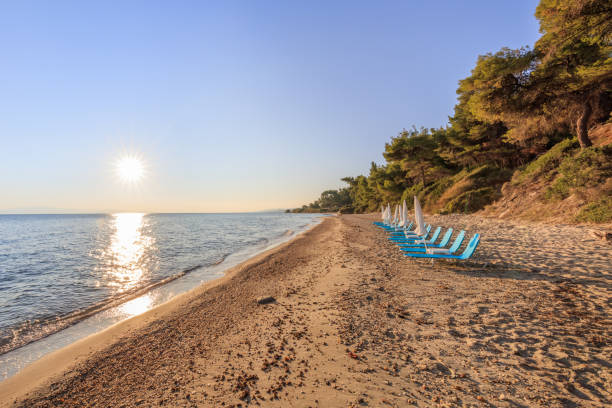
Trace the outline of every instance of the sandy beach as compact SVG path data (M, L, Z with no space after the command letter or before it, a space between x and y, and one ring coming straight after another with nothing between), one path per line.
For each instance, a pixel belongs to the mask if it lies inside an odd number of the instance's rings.
M160 406L193 407L404 407L408 406L601 407L612 405L612 333L611 302L612 246L590 235L588 226L551 225L460 215L427 217L427 222L483 235L475 257L467 262L410 260L386 239L386 234L371 223L378 216L346 215L330 218L291 241L231 269L225 277L198 288L166 304L48 356L0 385L0 405L22 407L137 407ZM272 296L275 301L261 305L256 300Z

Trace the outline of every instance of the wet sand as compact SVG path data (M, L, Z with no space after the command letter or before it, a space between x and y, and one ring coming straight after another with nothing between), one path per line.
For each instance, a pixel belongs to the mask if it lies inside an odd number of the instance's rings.
M506 407L603 407L612 404L611 289L612 247L586 234L586 227L507 222L475 216L434 216L426 219L436 225L464 227L483 236L474 258L466 262L413 260L403 256L372 223L373 216L352 216L332 217L296 239L229 271L226 277L195 290L163 306L50 356L0 385L0 405L29 407L65 406L324 407L487 406ZM255 299L272 295L277 301L259 305Z

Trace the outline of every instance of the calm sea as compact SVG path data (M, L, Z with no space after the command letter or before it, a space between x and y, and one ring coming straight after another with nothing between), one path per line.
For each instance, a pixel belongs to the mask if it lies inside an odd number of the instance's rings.
M125 317L143 312L154 305L142 295L175 281L186 280L191 275L197 275L183 290L188 289L196 283L217 277L225 259L240 253L243 259L270 246L281 242L306 229L319 219L318 215L273 213L213 214L150 214L122 213L110 215L0 215L0 355L51 335L111 308L122 310Z

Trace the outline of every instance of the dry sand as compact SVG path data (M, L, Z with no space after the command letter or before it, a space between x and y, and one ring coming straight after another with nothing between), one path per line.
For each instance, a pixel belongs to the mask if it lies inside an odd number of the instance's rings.
M486 406L507 407L602 407L612 405L611 288L611 245L590 238L584 227L512 223L472 216L439 216L427 218L437 225L460 227L483 234L475 258L467 262L413 260L405 257L387 240L384 232L371 224L373 216L344 216L328 219L304 235L231 271L225 278L198 289L142 316L85 341L75 363L66 371L49 361L0 385L0 400L6 405L29 407L65 406L324 407ZM277 302L260 306L255 300L261 296L274 296ZM24 396L32 384L43 386ZM68 357L74 348L61 351Z

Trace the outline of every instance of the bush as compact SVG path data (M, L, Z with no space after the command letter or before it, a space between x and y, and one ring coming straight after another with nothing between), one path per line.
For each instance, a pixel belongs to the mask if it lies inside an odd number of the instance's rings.
M509 180L512 174L511 170L490 165L483 165L472 169L466 168L453 176L440 180L425 191L428 193L427 202L429 207L446 213L453 212L471 212L480 210L501 196L500 190L503 183Z
M344 206L339 209L339 213L342 214L352 214L354 213L354 209L352 206L346 205L348 206Z
M592 186L598 184L607 178L612 176L612 146L606 146L604 147L593 147L582 149L578 154L573 157L569 157L562 162L559 168L559 172L574 186Z
M612 221L612 197L604 197L597 201L591 203L582 208L576 216L576 221L580 222L584 222L603 223Z
M439 179L425 189L422 194L426 197L426 202L431 205L435 204L440 198L444 192L454 184L454 176L450 176Z
M421 192L425 189L423 189L422 183L416 183L404 191L401 197L401 201L405 200L407 205L407 209L413 209L414 203L413 197L416 195L422 202L422 196Z
M498 185L500 186L511 178L512 174L511 170L507 168L502 168L491 165L485 165L475 169L468 174L467 178L473 180L476 186L486 187L490 187L494 185Z
M567 179L560 177L546 189L545 194L545 198L550 201L558 201L567 198L570 194L571 185L569 184Z
M558 170L560 175L545 192L545 198L552 201L561 200L567 198L571 193L571 189L582 189L597 186L612 176L612 146L606 146L604 147L593 147L582 149L574 156L566 157L560 164Z
M447 203L441 213L447 214L450 213L469 213L478 211L502 196L498 189L491 187L484 187L474 190L467 191L459 195Z
M522 170L516 172L512 179L512 184L516 185L520 184L529 179L533 179L540 176L551 177L553 172L566 157L579 147L578 140L574 138L572 139L566 139L556 144L547 152L538 157L537 159L531 162Z

